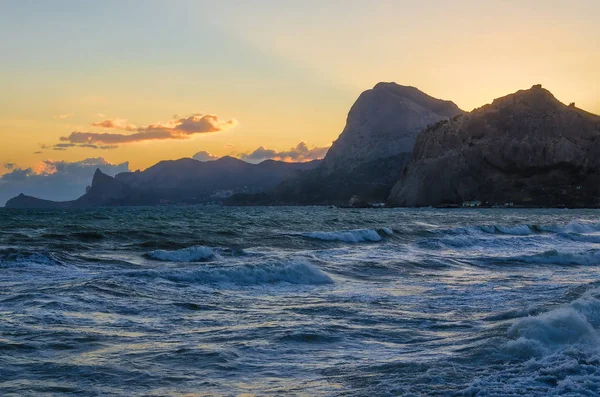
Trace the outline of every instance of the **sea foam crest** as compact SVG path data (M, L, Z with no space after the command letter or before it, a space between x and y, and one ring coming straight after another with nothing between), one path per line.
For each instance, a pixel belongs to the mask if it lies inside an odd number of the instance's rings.
M214 251L210 248L203 246L194 246L173 251L163 250L148 251L147 256L160 261L181 262L194 262L209 259L215 256Z
M600 301L598 297L600 290L592 289L579 298L567 305L536 316L531 316L516 320L508 330L508 335L512 340L504 346L510 351L520 354L542 355L569 345L580 344L591 344L597 347L600 343L600 334L597 330L600 326Z
M222 283L228 283L242 285L268 284L284 282L292 284L303 284L312 285L333 283L332 278L317 267L306 260L299 259L281 262L232 265L205 265L200 267L180 269L153 270L142 272L142 276L157 277L176 282L201 283L211 284ZM140 275L140 271L130 274L134 276Z
M569 304L539 315L522 318L513 322L507 333L510 340L500 347L499 353L505 356L507 364L480 376L462 392L462 395L474 396L482 394L489 395L523 395L523 390L528 391L527 395L544 396L580 395L591 396L600 394L600 332L600 310L599 289L593 289Z
M338 241L351 243L368 242L377 242L383 239L382 235L393 235L393 231L387 227L382 229L359 229L343 231L324 231L301 233L301 235L307 237L324 241Z

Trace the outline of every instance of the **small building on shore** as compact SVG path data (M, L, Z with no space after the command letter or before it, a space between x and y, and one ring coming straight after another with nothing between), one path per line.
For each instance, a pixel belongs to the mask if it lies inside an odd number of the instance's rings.
M462 207L481 207L482 203L482 202L478 200L475 200L471 201L465 201L462 203Z

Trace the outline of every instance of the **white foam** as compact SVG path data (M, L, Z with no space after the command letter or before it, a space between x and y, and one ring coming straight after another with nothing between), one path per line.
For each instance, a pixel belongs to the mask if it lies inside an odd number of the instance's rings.
M600 394L600 334L597 330L600 326L600 301L598 297L599 290L591 290L578 299L564 306L536 316L527 317L516 320L508 330L507 335L511 340L500 347L499 353L505 355L506 364L479 377L463 391L461 395L512 395L557 396L567 395L576 396L596 396Z
M214 256L215 254L213 250L204 246L195 246L173 251L161 250L150 251L146 254L151 258L163 261L180 262L193 262L208 259Z
M321 231L317 232L301 233L302 236L325 241L338 241L351 243L366 242L377 242L382 240L382 236L374 229L358 229L354 230L325 232ZM388 228L384 233L389 235L394 233Z

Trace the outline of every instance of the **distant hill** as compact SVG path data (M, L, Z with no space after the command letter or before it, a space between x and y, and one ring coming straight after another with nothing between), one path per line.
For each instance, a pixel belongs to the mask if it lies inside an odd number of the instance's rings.
M232 157L224 157L215 161L203 162L188 158L172 161L163 161L143 171L120 173L113 178L97 170L85 195L76 200L67 202L54 202L21 195L7 201L6 208L52 208L106 206L182 204L217 203L236 193L255 194L272 189L287 178L294 177L298 172L314 169L321 162L317 160L305 163L288 163L279 161L267 160L258 164L251 164Z
M404 86L393 83L379 83L373 88L362 93L349 111L345 128L329 150L321 165L315 169L286 180L268 195L262 194L255 197L248 195L239 195L230 200L230 204L346 204L354 194L370 201L385 201L394 183L400 178L402 170L411 157L417 134L427 126L463 113L453 102L433 98L414 87Z
M538 85L495 100L490 104L430 127L418 136L412 160L391 193L389 199L390 204L398 206L432 206L461 203L468 200L476 200L493 204L511 203L515 205L534 206L596 207L600 205L600 117L560 102L548 91Z

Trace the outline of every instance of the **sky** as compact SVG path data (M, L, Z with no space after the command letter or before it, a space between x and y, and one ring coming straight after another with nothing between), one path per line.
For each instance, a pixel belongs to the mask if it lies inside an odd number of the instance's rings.
M94 168L98 162L121 169L144 169L161 160L196 156L203 161L229 154L250 161L269 157L298 162L322 156L343 129L348 110L361 92L384 80L414 86L435 97L452 100L466 111L490 102L495 98L540 83L560 100L600 114L600 0L457 0L451 1L281 0L110 0L90 1L68 0L0 0L0 174L47 175L59 172L47 162Z

